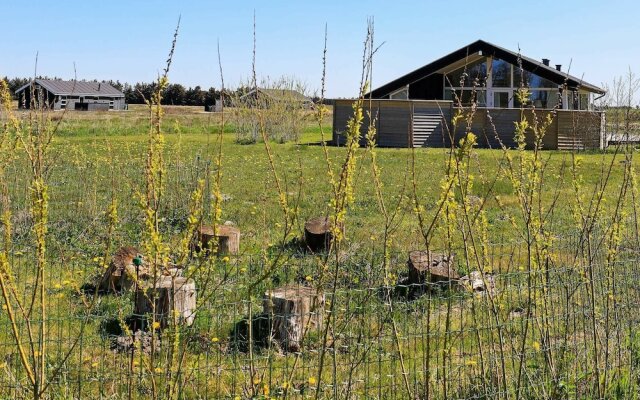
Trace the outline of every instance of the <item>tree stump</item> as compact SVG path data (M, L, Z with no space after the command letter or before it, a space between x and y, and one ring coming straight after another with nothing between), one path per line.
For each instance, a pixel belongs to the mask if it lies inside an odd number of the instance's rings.
M239 254L240 231L238 228L227 225L219 225L216 227L215 234L212 226L206 225L201 225L196 230L192 243L192 249L199 253L204 250L207 254L213 249L217 255L224 255L226 254L235 255Z
M333 240L333 223L329 217L315 217L308 220L305 224L304 233L304 237L306 245L312 252L325 251L329 249Z
M107 269L100 280L99 285L99 289L103 291L121 292L130 289L137 279L145 279L149 277L149 272L148 267L137 248L130 246L124 246L116 251Z
M495 294L495 280L493 274L487 273L482 273L476 270L471 272L470 274L461 278L460 281L461 286L477 294L482 295L488 293L492 295Z
M323 322L324 295L312 288L303 286L292 285L282 287L265 293L263 303L264 313L270 317L272 322L270 336L274 339L287 351L299 351L305 334L309 331L320 329Z
M439 253L423 251L411 251L409 254L408 266L409 270L409 284L437 283L448 282L452 280L457 280L461 277L453 267L453 255L448 255L443 253Z
M178 324L192 325L195 319L196 301L196 286L193 280L182 277L161 276L154 282L149 282L138 286L135 297L134 310L134 314L139 315L153 314L153 307L155 302L155 314L153 320L160 323L160 329L169 326L175 312Z

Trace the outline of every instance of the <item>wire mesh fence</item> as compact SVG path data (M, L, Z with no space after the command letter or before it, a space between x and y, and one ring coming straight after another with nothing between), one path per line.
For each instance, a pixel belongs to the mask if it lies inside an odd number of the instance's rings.
M287 257L268 278L256 285L256 278L270 267L269 258L244 256L218 259L207 268L184 272L196 281L197 299L194 323L190 326L178 324L151 330L142 317L134 315L133 292L97 295L80 286L91 279L85 267L71 260L63 265L52 266L48 285L49 313L46 318L49 368L61 367L50 387L51 398L147 398L151 396L186 398L458 398L625 398L638 392L640 341L636 328L640 317L636 251L625 250L612 263L605 253L587 256L580 250L581 238L558 241L550 250L546 265L531 265L527 243L492 244L487 258L494 267L491 275L481 275L480 291L458 279L435 283L408 282L407 254L392 254L385 269L381 254L324 261L322 255L299 254ZM7 319L3 312L0 336L0 397L21 398L29 395ZM30 267L21 254L14 254L13 263L26 292L32 283ZM462 248L455 250L454 267L462 276L473 272ZM31 342L25 325L17 326L24 344ZM275 298L285 287L284 306L274 307ZM299 307L297 300L311 296L313 301Z

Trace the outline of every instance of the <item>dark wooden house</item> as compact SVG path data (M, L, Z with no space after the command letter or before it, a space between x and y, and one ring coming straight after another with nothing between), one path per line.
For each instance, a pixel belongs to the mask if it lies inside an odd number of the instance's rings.
M390 147L424 147L449 146L463 136L466 126L452 126L452 117L458 108L467 109L472 105L476 108L470 130L478 136L479 145L485 147L512 146L515 128L513 123L521 118L521 106L525 107L530 118L553 113L553 123L546 131L544 145L547 149L583 148L602 148L604 133L604 113L594 109L593 104L598 97L605 94L605 90L562 71L561 65L551 66L548 59L538 61L484 41L479 40L396 79L366 94L367 105L376 117L378 145ZM334 112L334 141L339 144L351 113L353 100L336 100ZM523 86L529 90L528 98L522 106L516 92Z
M62 110L66 109L87 111L98 110L124 110L126 107L124 94L109 84L104 82L71 81L40 79L36 79L15 91L21 108L29 108L33 105L45 106L53 110Z

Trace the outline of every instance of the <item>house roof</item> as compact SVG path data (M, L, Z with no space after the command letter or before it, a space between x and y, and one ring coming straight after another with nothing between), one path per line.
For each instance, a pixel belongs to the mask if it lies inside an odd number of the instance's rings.
M546 65L541 62L482 40L478 40L470 44L386 84L374 90L366 96L370 95L375 98L379 98L387 95L407 85L420 80L460 60L463 60L480 53L483 56L493 56L515 65L518 65L518 57L521 60L523 69L555 83L559 85L566 83L569 88L580 88L595 93L604 94L605 90L597 86L584 81L565 72L559 71L554 67Z
M258 88L257 90L262 94L274 99L289 99L301 101L310 101L311 99L300 92L292 89L280 89L272 88L274 89L262 88ZM244 97L254 94L257 89L253 89L243 96Z
M107 83L101 82L72 81L40 79L36 79L16 90L16 94L28 88L34 82L53 94L56 95L67 95L90 96L120 97L124 97L123 93Z

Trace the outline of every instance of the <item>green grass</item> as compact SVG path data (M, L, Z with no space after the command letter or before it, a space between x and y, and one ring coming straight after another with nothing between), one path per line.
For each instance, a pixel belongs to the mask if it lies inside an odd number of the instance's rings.
M369 155L363 148L358 155L354 201L347 213L346 261L335 303L339 312L331 338L335 345L327 355L322 397L333 397L334 385L340 398L406 398L396 347L401 347L412 392L425 391L425 359L431 362L430 388L434 397L482 395L494 399L502 389L498 369L499 334L506 335L507 381L514 382L523 323L509 315L513 307L525 305L526 276L520 272L524 255L521 232L506 217L521 219L517 198L505 172L504 153L500 150L475 150L469 168L474 177L474 196L485 197L492 267L500 274L497 316L488 299L463 293L431 295L410 303L399 298L392 311L379 290L385 279L380 262L382 217L377 205ZM85 312L76 289L101 272L95 259L104 253L107 225L105 212L113 197L117 199L119 220L112 245L140 245L144 226L136 193L144 191L144 164L146 159L148 120L143 108L121 113L66 113L53 146L53 164L48 176L50 200L49 268L50 305L49 322L54 358L70 345ZM286 251L287 261L251 294L247 288L285 241L281 227L282 215L263 143L237 145L231 124L223 137L222 221L231 221L241 229L241 256L227 263L218 259L211 268L214 283L198 294L204 300L191 333L211 341L204 352L187 351L183 398L247 398L251 387L247 353L229 351L229 332L247 313L248 301L261 310L260 292L285 283L319 280L318 258ZM585 351L594 335L586 318L576 316L604 306L606 289L598 288L600 302L594 307L588 306L588 294L580 275L563 271L572 265L572 240L578 230L571 213L575 198L569 172L571 153L550 151L543 154L548 166L540 206L546 210L557 200L549 226L559 239L553 249L558 272L548 289L553 300L550 347L567 350L569 355L557 362L571 395L588 397L593 383L590 351ZM166 242L174 249L185 233L190 194L211 165L220 119L219 115L169 107L164 120L166 178L160 225ZM391 244L391 271L401 278L406 275L406 252L424 247L411 199L411 160L414 155L419 198L429 217L435 214L449 149L377 149L385 199L401 208ZM131 306L129 297L103 296L92 311L81 345L69 360L51 398L126 398L128 356L111 352L108 341L100 332L100 323L106 319L126 316ZM271 144L277 171L291 202L298 202L298 223L294 236L302 237L304 220L328 213L332 195L317 124L309 123L299 143ZM289 384L292 397L312 398L321 345L320 334L313 333L302 355L282 355L270 349L259 350L254 361L261 382L255 385L264 396L264 384L275 397ZM30 288L33 249L27 220L28 178L25 160L18 159L10 172L13 210L19 221L12 264L22 288ZM546 368L539 319L532 318L533 330L525 346L529 355L523 397L542 398L556 382ZM583 196L592 195L614 154L582 153ZM0 315L0 355L5 356L5 371L19 371L4 313ZM624 166L615 159L605 198L609 205L617 198ZM136 398L147 398L150 373L137 367L133 379ZM438 234L433 245L442 250L449 244L459 256L458 269L466 273L461 237L448 243ZM336 174L344 157L344 149L329 147L328 152ZM2 397L20 393L11 388L12 374L0 375ZM630 305L636 300L633 286L622 285ZM390 323L396 320L400 334L397 344ZM570 288L577 294L569 301L561 302ZM631 321L633 313L625 309L619 317ZM632 258L619 268L630 274ZM325 136L330 137L330 117L324 123ZM626 367L627 353L619 360Z

